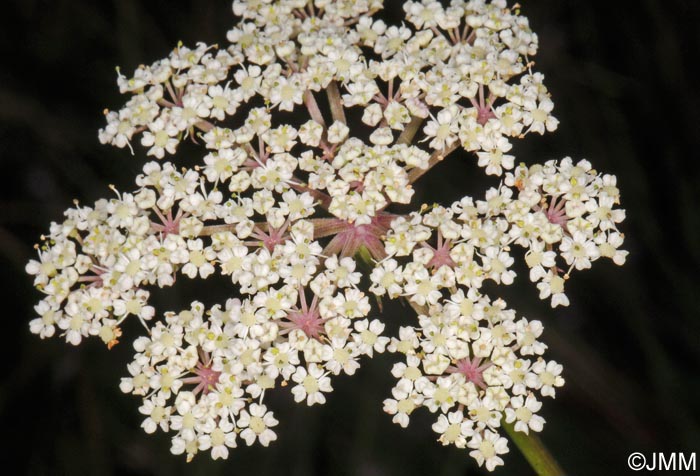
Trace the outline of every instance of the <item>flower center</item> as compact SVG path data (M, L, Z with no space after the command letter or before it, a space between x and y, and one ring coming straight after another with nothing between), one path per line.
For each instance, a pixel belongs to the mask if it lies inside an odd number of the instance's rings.
M210 355L206 352L200 349L199 350L199 355L200 359L193 371L194 376L189 377L182 379L183 383L196 385L193 392L196 395L201 392L204 396L214 389L220 378L221 372L213 369Z
M199 363L195 372L199 379L199 382L197 386L203 394L206 394L213 389L218 382L221 372L213 370L210 366L205 366ZM196 388L194 393L198 393Z
M442 234L438 230L438 240L436 249L431 246L426 244L423 245L433 250L433 255L431 259L428 263L428 266L436 270L443 266L447 266L451 268L455 268L456 264L450 255L450 251L451 239L443 240Z
M264 231L257 227L252 234L252 236L260 240L268 251L273 252L275 247L279 244L283 244L288 238L287 230L289 225L289 219L279 228L273 228L270 226L268 230Z
M492 365L490 362L482 364L482 358L474 357L471 361L467 358L457 361L456 366L448 368L448 372L453 373L460 373L466 377L467 381L471 382L476 386L480 388L485 389L487 386L483 378L483 372Z
M375 260L380 260L386 257L386 252L381 238L386 235L395 216L385 212L380 212L372 218L371 223L358 225L351 223L338 220L338 224L333 226L337 229L336 234L324 250L324 255L338 254L342 257L348 256L352 257L356 255L363 246Z
M548 207L544 211L547 218L550 223L558 225L565 229L568 219L565 208L566 203L563 199L557 203L557 197L554 197Z
M493 96L488 99L485 99L484 94L484 86L480 83L478 93L478 101L472 98L472 105L476 108L477 112L477 123L483 126L487 123L489 119L496 118L496 116L492 109L492 105L494 97Z
M318 299L315 295L310 306L307 306L306 298L304 289L300 286L299 293L301 305L300 308L287 314L286 318L288 322L282 322L280 325L288 332L295 329L301 330L307 337L319 340L324 330L324 325L326 320L321 317L318 307Z
M179 210L174 218L172 214L172 210L168 211L167 215L163 215L163 213L159 211L157 207L152 208L161 221L161 224L157 223L151 222L151 227L157 231L161 232L164 238L170 234L179 235L179 228L181 219L188 215Z
M492 110L491 110L490 106L481 107L477 108L477 123L483 126L488 122L488 120L496 117Z

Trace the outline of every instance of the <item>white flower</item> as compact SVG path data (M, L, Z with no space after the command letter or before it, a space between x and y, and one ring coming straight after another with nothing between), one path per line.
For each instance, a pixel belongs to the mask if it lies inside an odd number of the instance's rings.
M530 429L537 432L542 431L545 420L534 412L541 410L542 403L537 401L531 393L525 400L522 396L516 396L511 399L511 408L506 408L506 422L511 423L515 422L514 429L518 431L528 434Z
M343 142L349 134L349 130L348 126L341 122L336 121L328 128L328 142L332 144L337 144Z
M270 100L273 105L278 105L280 110L292 111L295 105L303 103L304 88L299 77L297 76L292 76L291 78L279 77L277 79L270 89Z
M306 401L309 406L317 403L322 404L326 401L324 393L331 392L332 388L330 382L330 378L327 377L322 368L313 363L308 366L308 371L303 367L298 367L291 379L298 384L291 389L296 402Z
M434 119L428 122L424 129L427 138L433 138L429 145L432 149L445 150L458 140L457 135L459 128L456 118L457 107L450 107L452 108L442 109Z
M254 443L257 438L261 445L266 447L271 442L277 440L277 435L270 428L275 426L279 423L274 417L272 412L268 412L266 406L253 403L249 408L249 412L245 410L241 411L237 421L237 426L244 429L240 432L240 436L249 447Z
M539 295L540 299L545 299L551 296L551 306L555 307L559 305L565 306L569 306L569 300L564 291L564 285L565 281L562 277L555 275L552 271L548 271L541 282L537 284L537 288L541 291Z
M388 259L379 263L372 271L370 277L372 284L370 291L379 297L386 294L391 298L395 298L401 294L402 290L403 275L398 267L398 262L393 259Z
M357 332L355 339L359 351L364 354L372 356L374 351L382 353L385 349L390 340L388 337L379 335L383 332L385 325L380 321L375 319L371 321L365 319L354 324L355 331Z
M564 385L564 380L560 375L563 369L562 365L554 361L545 362L544 360L540 359L533 365L532 370L538 377L538 388L543 396L555 397L555 387L560 387Z
M187 247L189 251L189 255L182 269L182 273L193 279L198 275L202 278L206 278L215 271L214 267L211 261L215 259L216 255L214 251L210 248L204 249L202 239L198 239L194 240L188 240Z
M597 259L600 255L599 250L594 241L587 238L585 234L577 231L571 238L564 237L560 246L561 253L562 257L566 260L567 264L572 265L578 270L586 269L591 267L591 261Z
M207 432L198 438L199 449L204 450L211 449L211 455L212 459L227 459L229 453L228 448L236 448L236 434L234 430L234 425L226 419L221 419L217 424L212 421L208 422L205 427Z
M167 114L163 114L148 125L148 130L144 132L141 140L141 144L146 147L151 147L146 154L152 155L159 159L164 158L166 152L169 154L174 154L179 143L178 137L179 131L170 121Z
M398 424L405 429L408 425L411 413L421 404L423 399L418 393L413 391L413 386L409 381L405 380L392 389L392 394L393 398L384 400L384 411L389 414L394 415L391 421Z
M467 446L473 449L470 454L477 462L480 466L484 465L488 471L492 471L498 466L503 464L503 460L499 455L504 454L508 452L507 441L504 437L502 437L497 433L487 429L483 434L477 433L469 440Z
M164 431L168 431L171 408L164 406L164 399L155 397L157 398L146 399L143 404L139 409L140 413L148 416L141 426L144 428L145 432L150 434L155 432L159 426Z
M432 428L436 433L440 434L439 441L444 445L454 444L457 448L463 448L467 446L467 438L471 437L474 433L472 429L472 422L468 419L464 419L464 414L460 411L450 412L447 416L443 414L439 415L437 422L433 424Z

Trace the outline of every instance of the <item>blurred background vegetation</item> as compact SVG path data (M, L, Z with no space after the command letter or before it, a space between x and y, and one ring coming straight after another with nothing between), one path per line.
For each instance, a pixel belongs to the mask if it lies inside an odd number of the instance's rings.
M0 347L0 421L5 434L0 466L6 474L51 475L362 475L482 475L466 452L437 444L428 412L419 412L405 431L380 410L392 384L388 374L395 357L388 355L365 363L354 378L339 378L326 406L310 408L293 405L287 390L274 394L269 403L280 416L279 439L271 448L238 448L223 463L201 456L191 463L170 455L167 435L147 436L140 428L138 401L117 389L132 351L126 343L110 351L93 339L76 349L57 339L41 342L27 330L38 296L23 268L39 235L77 198L86 204L110 194L107 183L128 190L145 157L140 147L137 156L97 143L97 129L103 125L103 108L118 109L124 101L116 89L114 67L119 64L127 74L137 66L165 56L176 43L221 42L233 21L229 1L140 0L12 0L4 2L0 23L0 159L4 179L0 188L0 277L2 288L3 343ZM628 218L623 227L631 257L623 269L601 261L590 271L575 274L569 286L572 306L552 311L525 278L503 292L510 305L526 316L543 320L551 357L564 364L567 385L543 410L547 423L542 438L570 475L627 475L626 458L631 451L700 451L698 366L700 362L700 228L698 211L700 133L698 79L688 73L700 57L700 1L652 0L623 1L522 0L523 10L541 39L536 69L545 74L561 124L557 132L517 142L514 155L528 163L567 156L590 159L597 169L617 174ZM497 181L484 179L472 156L453 156L425 178L416 200L447 203L467 193L478 197ZM174 289L158 294L159 311L184 308L193 296L212 304L226 299L224 284L217 288ZM524 475L533 473L513 446L498 474ZM396 324L410 317L410 311L394 305L385 316ZM388 18L399 21L401 2L388 0ZM127 329L126 342L140 330L136 324Z

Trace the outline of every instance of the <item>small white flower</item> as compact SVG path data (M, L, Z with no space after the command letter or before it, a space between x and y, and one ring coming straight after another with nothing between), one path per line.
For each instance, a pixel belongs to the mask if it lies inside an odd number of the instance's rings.
M511 407L506 409L506 422L511 423L515 422L514 429L518 431L528 434L530 429L537 432L542 431L545 420L535 413L541 409L542 403L537 401L531 393L525 400L522 396L516 396L511 399Z
M439 441L444 445L454 444L457 448L465 448L467 445L467 438L471 437L474 433L472 429L472 422L468 419L464 419L464 415L460 410L446 415L443 414L439 415L437 422L433 424L432 428L436 433L440 434Z
M306 401L309 406L317 403L322 405L326 401L324 393L332 392L330 380L323 371L322 368L313 363L308 366L308 371L303 367L298 367L291 379L298 384L291 389L296 402Z
M480 466L484 465L488 471L492 471L498 466L504 463L502 459L499 455L504 454L508 452L507 440L497 433L487 429L483 434L477 433L469 440L467 446L473 449L470 454L477 462Z
M244 429L240 432L240 436L249 447L254 443L257 438L261 445L267 447L269 443L277 439L277 435L270 428L276 426L278 422L265 406L252 403L249 408L249 411L243 410L240 414L237 421L237 426Z
M216 424L211 422L206 425L208 431L198 438L199 449L204 450L211 449L211 455L212 459L227 459L229 453L228 448L236 448L236 435L233 424L226 419L222 419Z

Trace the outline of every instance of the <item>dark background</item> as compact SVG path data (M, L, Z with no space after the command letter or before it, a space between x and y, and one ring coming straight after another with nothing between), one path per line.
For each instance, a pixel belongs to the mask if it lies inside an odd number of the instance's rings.
M428 411L415 413L409 429L403 430L380 410L392 383L389 373L394 355L367 361L354 378L337 378L327 406L309 408L294 405L286 390L273 395L269 403L279 416L278 441L267 449L257 446L233 450L228 461L212 462L205 453L189 464L169 453L169 436L148 436L139 428L138 400L119 391L118 383L132 354L128 342L139 329L127 329L126 343L108 351L93 338L76 349L56 339L41 342L27 330L38 297L23 269L40 234L77 198L86 203L110 195L109 182L127 190L144 162L145 151L137 146L137 156L98 143L96 130L104 124L102 109L119 109L125 100L117 91L114 68L119 64L127 75L141 62L148 63L165 56L177 42L225 42L225 33L233 22L229 1L19 0L4 2L0 16L0 252L3 330L0 351L0 417L4 441L0 455L0 468L21 467L18 474L41 475L402 475L482 475L466 451L437 444ZM628 475L626 460L631 451L699 451L700 290L696 281L700 256L698 200L699 82L688 71L698 61L700 2L676 0L602 1L522 0L523 10L541 39L536 69L545 74L561 123L557 132L517 142L515 156L529 163L560 157L589 158L597 169L616 174L628 217L622 226L630 256L624 268L600 261L591 271L575 273L569 285L572 306L552 311L524 276L505 293L509 304L527 317L543 320L551 357L564 364L567 384L554 400L546 399L543 414L548 422L541 437L570 475ZM426 177L417 199L447 203L467 193L477 197L497 181L484 179L472 156L452 156ZM194 296L213 304L226 297L197 287L188 293L180 288L160 293L157 304L160 311L182 308ZM499 475L533 474L513 444ZM385 317L398 323L410 313L398 306ZM387 2L392 16L401 15L400 2Z

